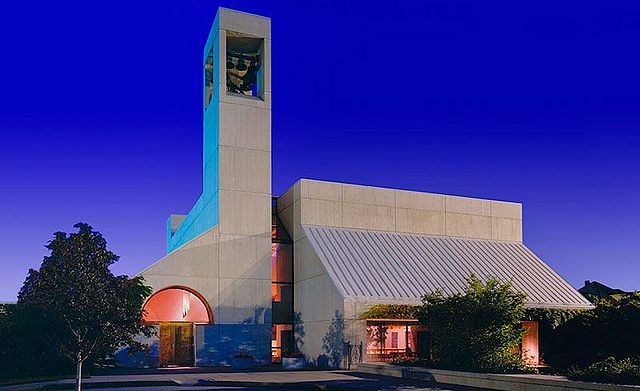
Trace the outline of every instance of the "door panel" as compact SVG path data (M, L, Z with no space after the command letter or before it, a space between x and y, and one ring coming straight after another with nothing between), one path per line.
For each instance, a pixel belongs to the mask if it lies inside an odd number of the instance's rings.
M181 366L194 366L193 326L191 323L181 324L176 325L175 342L175 357L176 365Z
M160 322L160 361L159 365L162 367L171 366L194 366L193 323L180 323Z

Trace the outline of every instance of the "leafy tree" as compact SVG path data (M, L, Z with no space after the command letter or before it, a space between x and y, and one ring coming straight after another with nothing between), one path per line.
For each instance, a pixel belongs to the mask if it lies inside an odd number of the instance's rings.
M637 330L640 330L640 293L636 292L621 297L619 301L609 300L598 300L594 302L596 308L590 311L583 311L554 330L551 338L549 360L553 366L560 369L575 366L583 367L606 359L610 357L617 359L638 358L640 353L640 335Z
M19 378L25 376L66 375L73 372L73 368L68 361L59 355L58 350L47 331L56 326L48 324L38 311L23 308L19 309L15 304L0 305L0 357L0 378Z
M557 328L577 316L579 316L589 310L558 309L552 308L527 308L525 314L524 320L528 320L537 321L539 326L539 345L541 360L547 364L551 364L556 360L553 354L555 348L553 338Z
M369 341L375 345L379 346L379 354L382 355L384 354L384 347L386 338L386 334L388 330L388 326L381 322L377 324L368 325L366 328L367 341Z
M521 354L517 348L525 331L520 325L525 313L524 302L525 296L521 293L514 292L510 283L503 283L492 277L485 284L472 274L468 280L469 285L463 293L445 296L441 290L423 296L423 304L417 313L419 321L430 328L432 333L432 349L434 364L443 368L487 372L512 372L526 370Z
M51 327L42 331L47 333L62 354L76 364L76 387L80 391L83 363L112 352L118 347L127 345L133 351L143 347L135 338L141 334L148 336L152 335L152 329L142 323L142 306L152 289L144 284L142 277L115 276L108 268L120 258L107 249L106 242L102 235L87 224L79 223L74 226L79 232L68 234L58 231L46 247L50 250L50 255L45 257L39 270L30 269L25 282L18 295L18 308L38 312Z

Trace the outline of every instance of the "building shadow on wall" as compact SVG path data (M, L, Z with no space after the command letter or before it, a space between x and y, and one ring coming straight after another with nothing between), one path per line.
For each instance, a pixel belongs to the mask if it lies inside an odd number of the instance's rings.
M271 323L271 309L263 308L255 308L253 316L245 318L241 323L246 324L253 324L266 323L264 322Z
M130 351L128 347L122 347L118 349L113 353L113 357L118 364L125 367L131 367L146 368L157 367L159 364L159 333L158 326L154 326L154 331L152 335L148 337L141 335L137 336L136 340L146 346L141 350L137 351Z
M326 333L323 337L322 342L323 358L322 356L318 358L318 364L320 367L322 361L326 361L327 366L331 368L339 368L342 361L344 346L344 317L337 309Z
M294 311L293 316L293 320L294 328L293 326L294 338L294 349L299 352L302 350L304 343L305 332L303 320L301 312Z

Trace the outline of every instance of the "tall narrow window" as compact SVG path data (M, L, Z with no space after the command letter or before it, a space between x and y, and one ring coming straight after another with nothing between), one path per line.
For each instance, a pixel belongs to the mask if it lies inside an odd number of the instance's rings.
M271 254L272 276L272 321L273 325L272 346L272 362L280 362L283 354L294 351L296 347L294 339L293 283L293 243L290 236L277 215L277 199L274 197L272 207L272 250Z
M391 333L391 348L394 349L398 349L398 332L394 332L396 331L392 332Z
M207 57L204 67L204 83L205 91L204 108L206 112L213 95L213 77L214 73L213 56L213 48L211 48Z

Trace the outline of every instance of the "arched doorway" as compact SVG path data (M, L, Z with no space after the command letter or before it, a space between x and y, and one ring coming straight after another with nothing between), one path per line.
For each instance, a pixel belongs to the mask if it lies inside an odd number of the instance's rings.
M213 324L213 317L211 309L205 299L197 292L189 288L181 286L171 286L160 290L153 294L146 302L143 308L144 310L143 321L149 324L159 324L160 353L159 362L160 367L183 366L193 366L195 362L195 348L194 343L195 325L202 324Z

